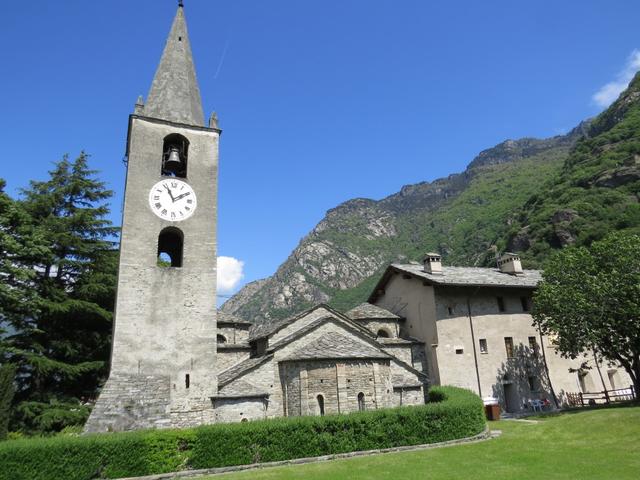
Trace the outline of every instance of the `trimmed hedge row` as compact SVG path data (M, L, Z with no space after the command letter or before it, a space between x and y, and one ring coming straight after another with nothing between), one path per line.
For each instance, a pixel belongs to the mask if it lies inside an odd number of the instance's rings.
M222 424L184 430L167 430L21 440L0 443L0 480L83 480L148 475L188 469L210 468L374 449L439 442L476 435L486 427L481 399L471 392L453 387L432 387L430 394L431 402L423 406L405 407L322 417L298 417L230 424Z

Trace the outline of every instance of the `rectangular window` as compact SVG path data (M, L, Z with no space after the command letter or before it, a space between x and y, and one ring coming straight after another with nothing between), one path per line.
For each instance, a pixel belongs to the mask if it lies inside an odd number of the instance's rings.
M531 392L535 392L538 391L537 384L537 378L534 376L529 376L528 379L529 387Z
M530 298L522 296L524 297L520 297L522 308L523 311L526 312L530 311L530 304L529 299Z
M538 347L537 340L535 336L529 336L528 339L529 346L532 352L536 352L538 351Z
M505 307L504 298L502 297L496 297L497 302L499 311L502 312L506 311L505 310Z
M455 353L459 355L463 354L463 348L456 348L455 351Z
M480 353L484 354L488 353L487 340L485 339L479 339L479 345Z
M514 356L514 349L513 338L511 337L504 337L506 353L508 358L513 358Z
M453 315L453 307L449 306L446 308L448 309L448 313L449 315Z

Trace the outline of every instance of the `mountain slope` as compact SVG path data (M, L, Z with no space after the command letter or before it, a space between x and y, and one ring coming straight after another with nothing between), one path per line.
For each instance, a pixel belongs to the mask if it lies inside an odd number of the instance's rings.
M441 252L449 264L486 264L495 254L495 242L508 234L512 222L511 215L546 182L557 175L570 149L588 126L582 124L569 134L542 140L529 138L507 141L480 153L463 173L436 180L403 187L400 192L378 201L367 199L350 200L327 212L325 218L305 237L272 277L249 284L222 306L222 310L256 322L281 318L321 302L328 302L339 308L347 309L366 299L378 275L389 262L401 259L418 259L427 249Z
M588 136L578 141L559 174L537 194L531 197L520 210L513 227L502 243L510 249L522 251L524 260L530 265L540 265L552 250L568 245L586 245L601 238L610 231L629 229L640 233L640 73L632 81L626 91L604 112L594 120L589 129Z

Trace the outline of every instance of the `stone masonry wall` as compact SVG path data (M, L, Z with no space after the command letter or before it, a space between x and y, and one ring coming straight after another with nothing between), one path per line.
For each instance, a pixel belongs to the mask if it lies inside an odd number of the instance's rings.
M99 398L85 426L85 432L92 433L157 428L168 428L172 426L170 414L170 380L168 376L130 375L111 375L109 379L103 388Z
M366 328L370 331L376 336L380 330L387 332L389 338L398 338L400 329L399 326L399 322L396 320L386 320L376 319L368 320L364 319L360 319L355 321L360 325Z
M249 358L249 350L243 350L227 349L219 348L217 358L216 371L221 372L242 361Z
M287 416L310 415L320 415L320 408L318 396L322 396L324 404L324 414L332 414L353 412L359 410L358 395L364 393L365 409L372 409L389 407L393 404L391 388L389 362L385 360L361 360L339 361L321 361L291 362L282 367L281 371L287 403Z
M221 399L219 398L214 400L215 423L221 423L238 422L246 420L257 420L266 418L267 400L260 398L235 398Z
M396 357L407 364L412 366L412 345L408 344L393 344L385 345L383 344L384 351Z

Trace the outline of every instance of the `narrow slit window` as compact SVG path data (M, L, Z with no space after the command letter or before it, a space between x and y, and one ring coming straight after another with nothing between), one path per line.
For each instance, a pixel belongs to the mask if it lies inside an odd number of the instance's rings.
M324 402L324 398L322 395L318 395L317 398L319 414L320 416L324 416L325 414Z
M190 388L190 376L191 375L187 374L185 376L185 388L188 389Z

